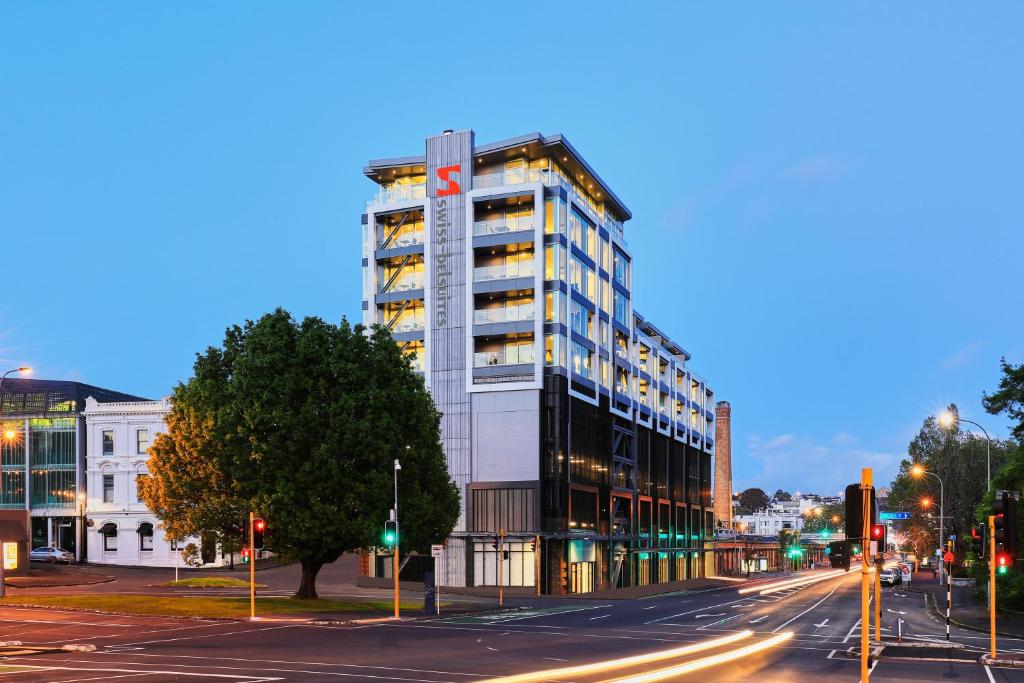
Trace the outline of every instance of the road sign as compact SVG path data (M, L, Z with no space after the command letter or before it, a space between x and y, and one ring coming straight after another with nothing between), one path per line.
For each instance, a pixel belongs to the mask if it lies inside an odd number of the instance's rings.
M908 584L911 582L911 577L912 575L910 565L901 563L899 567L901 574L902 581Z
M439 558L443 557L444 551L444 545L439 544L431 545L431 556L434 558Z
M953 553L947 551L943 557L943 560L948 563L952 563L955 561L955 557Z
M881 521L904 520L908 520L911 516L909 512L899 511L884 511L879 513L879 518Z

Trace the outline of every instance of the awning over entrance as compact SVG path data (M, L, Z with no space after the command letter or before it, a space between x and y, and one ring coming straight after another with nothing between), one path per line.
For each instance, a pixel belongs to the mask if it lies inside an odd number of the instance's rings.
M98 533L104 535L117 535L117 526L114 522L109 522L104 524L99 528Z
M137 532L138 534L152 536L153 534L153 524L148 522L141 522L138 527Z

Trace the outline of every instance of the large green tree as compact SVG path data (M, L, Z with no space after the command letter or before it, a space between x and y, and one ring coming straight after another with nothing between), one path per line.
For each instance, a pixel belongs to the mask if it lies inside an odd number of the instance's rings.
M983 400L983 405L988 412L994 415L1004 413L1017 423L1012 428L1013 437L1019 442L1024 442L1024 363L1016 366L1007 362L1004 357L1001 362L1002 377L997 391L990 395L986 394Z
M939 511L940 502L944 502L945 534L957 536L957 545L961 549L967 545L972 526L976 525L976 507L986 493L986 440L967 431L957 431L945 428L933 417L928 417L908 448L908 458L903 460L896 478L892 482L887 504L888 509L910 512L911 518L898 524L897 532L907 534L912 529L930 529L934 540L933 550L938 547ZM992 467L994 474L1004 464L1013 445L994 440L991 446ZM916 464L942 479L943 487L931 473L915 478L912 470Z
M241 525L250 509L268 521L267 546L277 554L301 562L302 576L296 598L316 598L316 573L345 552L376 545L393 499L393 462L400 459L399 498L402 548L420 551L448 536L459 514L459 494L447 471L439 433L440 417L421 379L385 328L330 324L314 316L297 323L286 310L279 310L227 330L223 344L197 355L192 379L175 387L167 431L155 440L150 459L151 477L141 493L167 529L179 535L203 533L218 519L236 519Z

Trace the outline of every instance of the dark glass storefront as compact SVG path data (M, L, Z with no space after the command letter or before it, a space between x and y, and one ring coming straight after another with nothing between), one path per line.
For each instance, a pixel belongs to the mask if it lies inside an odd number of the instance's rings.
M713 532L711 505L711 454L609 411L608 398L600 394L597 405L568 394L568 379L558 374L546 374L543 398L542 452L542 529L547 538L544 577L546 593L580 592L685 579L704 575L705 559ZM574 390L593 395L586 386L574 386Z

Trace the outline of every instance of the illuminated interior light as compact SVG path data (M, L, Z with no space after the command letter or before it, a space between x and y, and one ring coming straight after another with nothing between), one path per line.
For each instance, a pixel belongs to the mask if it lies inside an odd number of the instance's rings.
M684 674L742 658L773 647L793 637L793 632L784 632L766 640L733 650L682 664L634 676L616 679L611 683L650 683L676 677Z
M552 669L491 679L491 683L522 683L530 681L559 680L572 676L603 672L683 656L733 643L754 635L750 629L723 637L662 651L582 665Z

